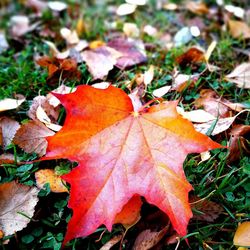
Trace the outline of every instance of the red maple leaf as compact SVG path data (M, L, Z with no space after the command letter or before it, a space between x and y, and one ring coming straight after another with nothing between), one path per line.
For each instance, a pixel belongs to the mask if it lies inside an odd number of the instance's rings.
M63 128L55 135L47 138L48 146L46 156L42 159L50 159L67 158L72 161L77 161L79 165L63 177L71 186L69 205L73 210L73 215L69 223L66 235L64 240L64 244L73 238L86 236L92 233L103 223L111 231L116 216L133 195L137 194L145 197L148 202L155 205L167 214L179 235L184 236L187 232L187 225L192 214L188 200L188 192L193 188L186 180L182 166L187 154L196 152L197 153L222 147L203 134L196 132L192 124L176 112L177 101L166 102L143 109L139 111L134 111L130 98L120 89L111 86L103 90L84 85L86 86L79 86L75 92L66 95L54 94L65 107L67 114Z

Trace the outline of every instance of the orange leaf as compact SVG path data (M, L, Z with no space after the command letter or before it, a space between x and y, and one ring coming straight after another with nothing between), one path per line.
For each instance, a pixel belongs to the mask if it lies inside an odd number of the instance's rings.
M116 216L113 224L120 223L124 225L124 227L133 225L140 217L140 211L142 204L142 202L140 196L136 195L134 195L122 209Z
M234 243L234 245L241 246L243 246L250 247L250 221L246 221L239 225L235 233L233 241Z
M168 215L176 231L182 236L187 233L187 225L192 214L188 200L188 193L192 188L185 177L182 165L188 153L201 152L222 147L206 136L195 131L193 124L180 116L176 110L177 101L167 102L137 111L133 110L132 102L125 92L110 85L107 89L96 89L90 86L77 86L76 92L64 95L54 94L66 108L67 114L63 128L55 135L47 138L48 144L46 156L41 160L67 158L73 161L78 161L79 165L69 173L61 177L71 185L69 207L73 209L73 216L69 222L64 244L74 238L88 235L94 232L98 226L105 224L110 231L115 220L116 215L121 211L123 206L136 194L144 196L148 202L156 206Z

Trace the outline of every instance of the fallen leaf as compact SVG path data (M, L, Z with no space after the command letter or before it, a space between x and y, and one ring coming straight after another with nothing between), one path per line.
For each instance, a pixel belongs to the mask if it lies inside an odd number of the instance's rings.
M185 66L195 63L205 62L205 58L204 51L195 47L193 47L191 48L183 54L177 57L175 60L181 67L187 67Z
M51 191L57 193L68 192L65 181L62 180L60 176L56 174L54 170L50 169L42 169L35 172L36 183L38 188L41 189L42 189L45 184L48 183L49 183Z
M224 210L222 206L215 202L204 199L200 199L199 197L195 196L191 196L190 199L190 203L193 210L194 211L192 220L196 220L209 222L213 222L221 215Z
M138 27L135 23L124 23L123 28L123 33L128 37L136 38L139 37L140 33L140 31Z
M158 98L163 96L167 93L168 93L171 88L171 86L163 86L163 87L156 89L152 92L153 96L158 97Z
M135 223L136 222L137 222L140 217L140 212L142 204L142 202L140 196L136 195L135 195L127 202L129 203L125 204L121 211L116 216L114 222L114 224L119 223L124 224L122 225L126 228L129 227Z
M17 37L19 37L23 35L28 32L29 32L30 28L29 18L26 16L12 16L10 21L11 31L12 36Z
M180 107L177 107L177 112L182 115L182 116L190 121L198 123L202 123L207 122L213 120L213 122L216 118L216 117L205 111L200 109L196 110L188 111L183 111L185 110Z
M13 181L12 182L0 184L0 227L6 237L7 236L11 235L16 232L21 230L26 227L32 217L34 213L34 209L38 201L37 195L39 190L35 187L31 187L16 183L17 182Z
M224 6L225 10L226 10L231 13L235 16L239 18L243 19L245 14L245 10L242 8L241 7L228 4Z
M68 6L67 5L66 3L58 1L49 1L48 3L48 7L52 10L58 12L60 12L66 10Z
M28 116L33 120L34 120L38 119L37 115L37 111L39 107L43 109L47 116L54 122L56 122L59 116L59 110L60 109L56 108L49 103L49 98L44 96L38 96L34 98L28 112ZM58 101L59 103L59 100Z
M167 226L158 232L152 232L150 229L142 231L137 237L135 241L134 245L132 249L135 250L148 250L157 245L165 235L169 229L169 226Z
M190 75L182 74L178 74L174 77L173 82L171 89L171 90L175 90L179 92L181 92L187 88L189 87L193 87L195 83L198 79L200 75L201 74Z
M117 60L115 66L119 68L120 69L125 69L133 66L139 64L143 63L147 61L147 57L146 57L143 43L138 40L139 41L129 41L128 39L120 38L116 38L112 40L110 40L107 44L107 45L122 54Z
M21 105L25 100L25 98L20 99L16 99L6 98L2 100L0 100L0 112L9 110L14 109L15 109Z
M229 154L227 159L229 163L239 160L242 154L247 153L245 154L250 154L250 150L248 147L248 140L250 133L250 126L248 125L235 125L230 132L231 138L229 145Z
M53 57L43 56L36 61L37 64L48 69L48 76L47 83L52 84L52 85L58 83L58 79L80 79L81 75L81 73L78 69L77 67L77 63L75 59L59 59L55 57Z
M113 49L105 46L92 50L88 50L81 52L82 60L86 62L88 69L95 80L96 79L104 79L108 74L110 70L112 70L118 59L121 55L120 53Z
M184 27L180 29L175 35L173 39L175 44L175 46L177 46L178 47L183 45L187 43L192 40L193 37L191 32L190 27Z
M50 130L44 125L40 122L35 120L36 121L30 121L27 123L22 125L19 129L15 135L13 142L14 143L20 147L26 152L29 153L34 152L41 156L45 154L47 146L47 142L45 138L48 136L50 136L54 135L54 132Z
M120 240L124 237L122 235L118 235L116 236L115 236L102 246L99 250L109 250L116 244L120 241L122 241Z
M82 17L80 17L77 21L76 27L76 31L78 35L79 36L81 36L85 31L86 33L86 28L85 23Z
M200 2L190 1L186 3L186 8L190 11L195 14L201 15L205 15L209 13L209 9L208 8L204 2Z
M232 71L232 72L225 77L226 80L231 82L236 83L236 85L237 87L246 89L250 89L250 63L243 63L239 65Z
M233 241L235 246L241 246L250 247L250 221L247 221L240 223L235 233Z
M20 126L18 122L10 118L6 117L1 117L0 120L1 135L2 139L2 144L3 148L6 148L12 141L15 135L17 130L18 130Z
M44 124L45 124L45 126L54 131L58 131L63 127L57 124L52 123L50 119L44 110L41 106L38 106L37 110L36 111L36 116L38 120Z
M228 21L229 31L233 38L239 38L241 37L245 39L249 39L250 37L250 28L246 23L241 21L230 20Z
M221 118L217 120L214 120L203 123L198 124L194 124L195 129L199 132L203 134L207 134L212 129L211 135L213 136L221 133L225 131L232 125L235 120L237 116L233 116L235 117Z
M188 193L192 186L186 181L182 166L187 154L193 152L199 153L211 149L223 147L207 137L195 131L192 124L187 120L182 118L176 111L177 101L163 103L147 108L143 107L141 111L133 111L133 106L128 96L120 89L110 86L106 89L96 89L87 85L77 86L76 92L66 95L54 94L65 107L67 115L63 128L54 136L47 137L48 145L46 156L40 160L67 158L73 161L78 161L79 165L68 174L61 177L71 185L69 207L73 209L73 216L69 222L64 244L74 238L88 235L94 232L99 225L104 224L110 231L116 215L133 195L137 194L145 197L148 202L157 206L169 216L175 230L181 235L186 235L188 220L192 216L188 201Z
M211 114L216 117L220 117L223 118L228 116L229 114L229 107L224 104L224 102L226 102L224 98L219 97L216 92L210 89L202 89L200 93L200 97L196 99L194 103L196 108L198 108L203 107L205 111L209 112Z
M143 81L146 86L150 84L152 81L154 77L154 73L155 67L152 65L151 64L148 70L144 72Z
M120 5L117 9L116 14L120 16L128 15L134 13L135 11L137 6L133 4L124 3Z
M62 37L66 40L67 44L71 46L79 43L80 41L80 40L76 31L76 30L71 31L70 29L63 27L65 28L61 28L60 33Z
M154 27L150 25L145 25L143 29L143 32L150 36L155 37L157 36L158 32L158 30Z
M12 154L7 153L0 155L0 165L4 164L8 164L15 163L15 156Z

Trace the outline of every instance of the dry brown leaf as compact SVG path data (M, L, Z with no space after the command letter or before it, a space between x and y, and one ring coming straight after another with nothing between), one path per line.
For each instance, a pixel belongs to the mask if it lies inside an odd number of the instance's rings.
M68 192L65 181L62 180L60 176L56 174L54 170L50 169L43 169L41 170L37 170L39 171L35 172L36 183L38 188L42 189L45 184L48 183L49 183L51 191L57 193Z
M26 227L32 217L34 213L34 209L38 201L37 195L39 190L35 187L31 187L19 184L14 181L8 183L0 184L0 228L3 232L5 236L11 235L18 231L19 231Z
M245 153L249 155L250 154L250 150L248 147L248 142L250 135L250 126L248 125L235 125L230 132L231 138L229 146L229 152L228 159L227 157L228 162L233 162L239 160L242 154Z
M80 41L80 39L79 38L76 30L71 30L65 27L63 28L61 28L60 32L61 36L65 39L67 44L70 46L78 44Z
M25 98L17 99L6 98L2 100L0 100L0 112L9 110L14 109L15 109L21 105L25 100Z
M243 63L239 65L232 71L232 72L225 77L226 80L237 84L235 85L240 88L250 89L250 63Z
M15 136L13 142L23 149L25 152L30 153L34 152L38 154L39 156L43 156L46 152L47 145L47 141L45 137L54 135L55 133L47 128L47 127L40 122L35 120L36 121L30 121L20 127Z
M209 10L205 3L201 2L189 1L188 3L187 1L186 7L188 10L195 14L200 15L205 15L209 13Z
M153 95L158 98L163 96L167 93L168 93L171 88L171 86L163 86L163 87L156 89L152 92Z
M239 38L241 37L245 39L249 39L250 37L250 28L246 23L241 21L230 20L228 21L229 31L233 38Z
M190 75L183 74L179 74L174 77L173 82L171 89L171 90L175 90L179 92L181 92L186 88L190 86L194 86L195 83L198 79L200 74Z
M194 47L193 47L189 49L185 53L177 57L175 60L181 67L186 67L187 65L196 63L200 63L205 61L205 56L204 51L198 48Z
M169 226L167 226L158 232L153 232L149 229L142 231L137 237L134 244L133 249L134 250L146 250L150 249L159 243L161 240L165 235L169 229Z
M202 123L214 120L216 119L216 117L205 111L200 109L196 110L188 111L184 111L184 109L180 107L177 107L177 112L182 115L182 116L190 121L198 123Z
M146 86L150 84L152 81L154 77L154 73L155 67L152 65L151 64L148 70L144 72L143 81Z
M235 233L233 241L235 246L241 246L250 247L250 221L246 221L242 223L238 226L238 227Z
M123 236L122 235L118 235L116 236L115 236L106 243L99 249L101 250L109 250L122 239Z
M121 37L110 40L107 44L107 45L122 54L117 60L115 66L119 68L120 69L125 69L133 66L139 64L143 63L147 61L147 58L145 52L144 44L139 40L130 40Z
M205 123L195 124L194 125L195 129L199 132L205 134L210 130L212 126L214 126L213 130L211 134L213 136L223 132L227 130L233 123L237 116L225 118L221 118L216 121L216 120L209 121Z
M1 117L0 119L1 137L2 138L1 145L5 148L11 143L15 135L17 130L18 130L20 126L18 122L10 118L6 117Z
M0 166L3 164L10 164L15 162L15 156L13 154L7 153L3 153L5 154L0 155Z
M108 75L109 71L113 69L114 65L117 63L117 59L122 55L114 49L105 46L92 50L88 50L81 52L82 60L86 62L88 69L95 80L96 79L103 79Z
M217 93L210 89L202 89L200 93L200 97L197 99L196 99L194 103L196 108L198 108L203 107L205 111L209 112L211 114L216 117L220 117L223 118L228 116L229 114L229 107L225 105L224 106L225 99L221 98L217 95Z
M76 27L76 31L78 35L79 36L81 36L85 31L86 33L86 28L85 23L82 17L80 17L77 21Z
M198 213L194 211L192 219L197 220L209 222L213 222L221 215L224 210L223 207L216 203L208 200L202 199L196 196L191 196L189 200L190 200L191 205L192 209L198 210L200 212Z
M38 107L42 107L43 109L51 120L53 121L51 122L56 122L58 118L59 114L59 108L56 108L49 103L49 101L48 97L42 96L38 96L33 99L32 104L28 112L28 116L33 120L34 120L38 119L37 115L37 111Z

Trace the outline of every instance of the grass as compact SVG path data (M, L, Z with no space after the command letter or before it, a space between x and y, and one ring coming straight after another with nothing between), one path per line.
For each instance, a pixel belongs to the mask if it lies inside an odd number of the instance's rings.
M245 221L250 218L250 162L248 157L243 154L239 161L232 164L227 163L228 149L213 150L212 157L207 161L199 163L200 159L197 154L189 155L185 161L184 168L187 178L194 188L192 193L198 196L215 202L223 207L224 211L215 222L210 223L202 221L191 220L188 230L187 238L191 249L212 249L216 250L237 249L233 245L233 236L239 222ZM0 54L0 99L21 94L27 98L27 102L16 110L2 113L21 122L28 119L26 113L33 98L39 94L45 95L58 86L47 85L46 80L48 75L47 70L36 65L34 59L35 54L49 54L49 49L38 34L31 33L24 36L25 43L16 42L9 35L10 49ZM71 216L71 210L67 208L68 194L55 194L50 191L50 186L39 192L39 202L36 207L36 211L28 227L12 236L5 237L0 243L2 249L49 249L60 250L67 224ZM79 5L78 10L70 15L65 14L58 19L51 21L51 13L44 12L41 19L44 24L52 22L53 30L58 33L61 27L66 26L72 28L76 27L77 19L82 14L86 25L86 32L82 37L90 41L97 40L106 41L110 34L109 30L104 25L105 21L118 21L117 31L121 31L124 22L132 22L137 23L139 27L148 24L154 25L161 33L168 32L173 35L182 25L175 13L163 10L156 10L154 1L150 1L149 7L142 7L133 15L126 17L118 18L113 15L109 15L106 8L90 5L85 2ZM194 88L185 88L182 93L174 92L167 93L164 97L165 100L180 100L180 104L187 110L192 110L194 100L199 97L199 93L201 89L209 88L214 90L221 96L233 102L249 103L250 90L236 89L235 84L224 81L224 76L228 73L238 64L247 60L244 55L240 56L232 48L248 49L248 45L242 39L233 39L228 33L220 29L212 32L217 38L218 44L209 61L219 67L220 71L210 72L206 71ZM137 73L142 73L152 64L157 68L153 82L148 88L145 99L152 99L153 90L171 83L173 70L175 66L183 73L193 73L190 67L179 69L175 62L175 58L184 52L192 43L169 50L163 49L157 39L143 35L141 39L148 43L154 44L156 48L148 53L148 63L125 71L114 71L106 78L119 86L123 86L126 81L135 79ZM59 173L67 173L76 165L65 160L54 161L21 165L13 164L4 164L0 171L1 183L16 180L27 185L35 186L34 173L41 168L56 168ZM94 234L88 237L76 239L70 242L66 249L98 249L115 235L124 231L123 226L115 225L112 232L106 231L104 227L100 227ZM22 162L34 160L37 156L33 154L26 154L12 143L6 150L1 149L1 153L6 152L12 152ZM81 84L91 83L91 77L87 70L85 64L80 64L79 69L82 73L82 77L79 81L64 79L64 83L71 87ZM4 14L1 28L8 29L8 19L13 15L19 13L29 13L29 9L23 9L21 3L14 3L11 11ZM129 230L123 249L131 249L131 243L138 232L138 228L134 227ZM249 125L249 115L246 111L244 115L240 116L239 123ZM215 138L226 145L229 140L228 134L224 133L220 136ZM209 43L198 39L193 43L207 47ZM178 249L184 249L188 248L183 238ZM65 46L64 40L58 39L57 43L59 48ZM163 247L163 249L175 249L176 244ZM215 1L206 1L209 5L213 5ZM10 240L7 245L3 244L5 240ZM212 22L204 17L204 22ZM148 211L147 204L143 210ZM68 3L73 6L73 2Z

